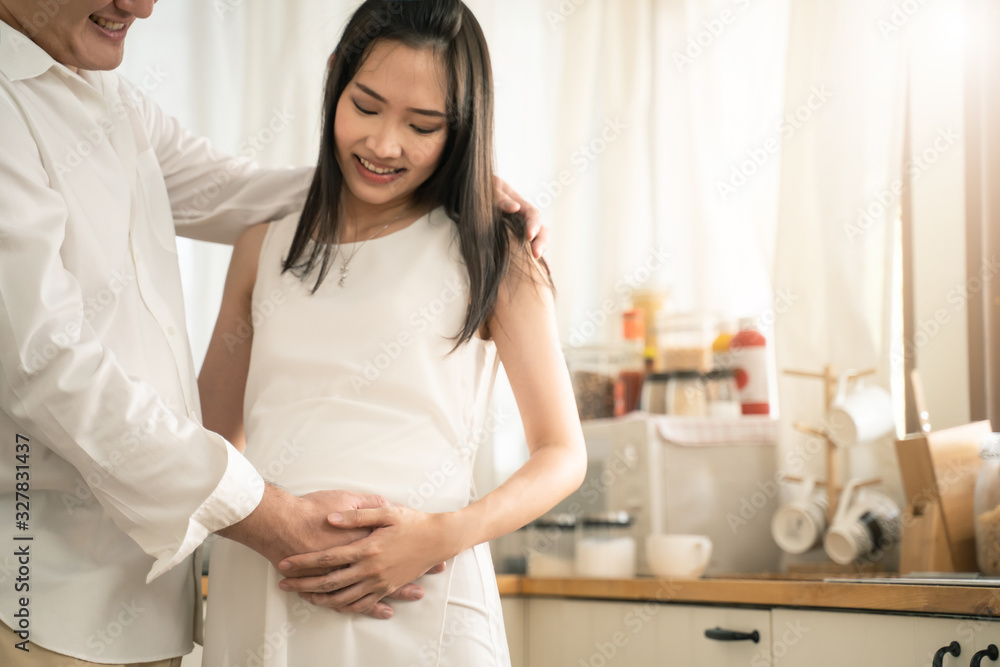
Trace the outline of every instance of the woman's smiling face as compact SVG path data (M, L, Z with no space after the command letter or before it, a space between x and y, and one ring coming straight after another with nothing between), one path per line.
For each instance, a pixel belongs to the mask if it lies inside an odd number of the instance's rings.
M440 57L430 48L414 49L397 42L382 40L374 44L366 60L345 89L338 102L334 131L338 163L344 176L346 199L370 205L398 204L407 202L413 194L435 171L442 155L448 135L446 116L447 93L445 71Z

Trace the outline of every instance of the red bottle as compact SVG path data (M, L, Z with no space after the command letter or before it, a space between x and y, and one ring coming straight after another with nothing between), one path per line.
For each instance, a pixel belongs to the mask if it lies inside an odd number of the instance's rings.
M756 328L754 320L749 319L740 321L740 331L731 339L730 348L734 361L734 373L740 397L742 415L766 415L770 414L768 371L766 339Z

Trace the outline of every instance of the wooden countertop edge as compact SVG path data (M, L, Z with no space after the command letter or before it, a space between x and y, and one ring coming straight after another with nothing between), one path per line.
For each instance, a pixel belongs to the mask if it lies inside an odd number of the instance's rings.
M919 585L915 584L846 583L813 581L788 581L741 579L631 579L627 580L579 579L549 579L523 578L520 585L522 597L546 596L667 602L678 602L781 607L799 607L907 613L949 614L1000 617L1000 588Z
M1000 588L908 584L848 583L812 581L780 581L764 579L639 579L617 580L595 579L553 579L531 578L514 575L496 575L500 596L554 597L663 602L676 602L774 607L796 607L907 613L945 614L1000 617ZM208 578L202 577L202 596L207 596Z

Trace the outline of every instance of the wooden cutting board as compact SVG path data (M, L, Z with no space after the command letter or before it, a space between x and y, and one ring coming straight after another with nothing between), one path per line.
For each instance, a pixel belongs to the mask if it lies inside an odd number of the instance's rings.
M900 568L901 572L923 571L942 572L977 572L974 526L974 491L981 466L979 450L982 437L992 431L988 420L926 434L911 435L895 443L908 505L905 519Z

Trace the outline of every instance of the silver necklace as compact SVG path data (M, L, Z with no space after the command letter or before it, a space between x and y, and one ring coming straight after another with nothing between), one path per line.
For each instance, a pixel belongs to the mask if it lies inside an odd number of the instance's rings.
M353 251L349 256L342 256L342 264L340 268L340 277L337 284L342 288L345 287L346 281L349 274L349 266L353 259L367 242L379 236L383 233L392 225L400 220L410 209L406 209L392 220L387 223L374 233L363 240ZM341 251L340 245L337 252Z

